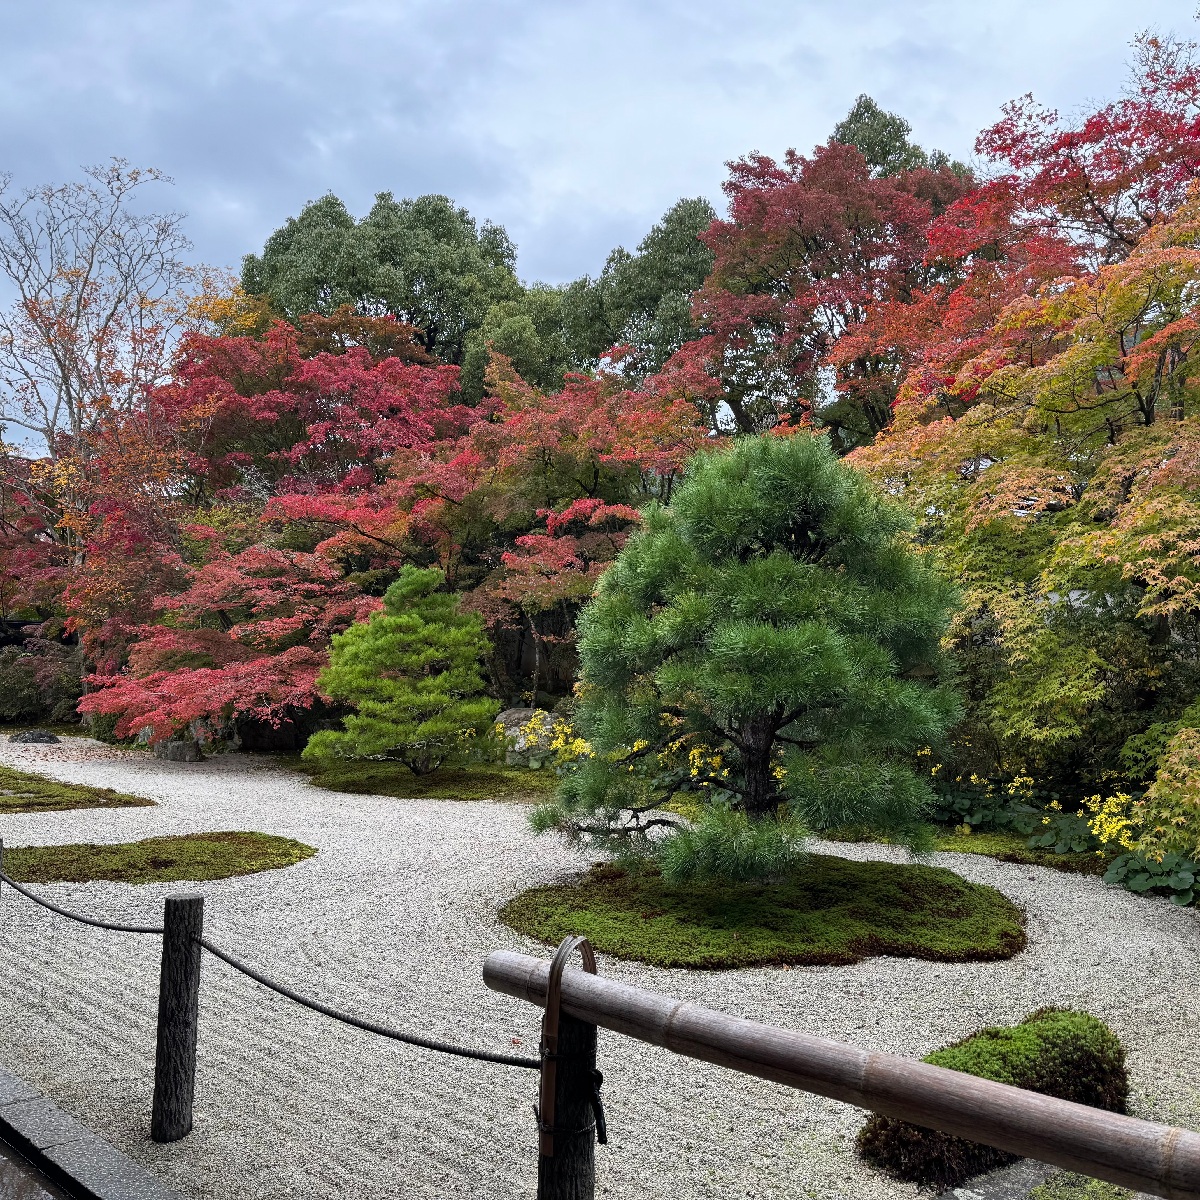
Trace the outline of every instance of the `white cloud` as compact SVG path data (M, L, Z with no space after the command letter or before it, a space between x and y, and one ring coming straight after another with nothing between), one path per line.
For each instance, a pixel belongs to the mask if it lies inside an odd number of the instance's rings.
M808 0L732 6L725 0L582 0L573 4L509 0L278 0L259 6L236 0L46 0L35 6L10 6L0 55L0 164L24 184L68 178L84 163L119 155L169 171L200 256L232 267L305 202L332 189L361 214L379 189L406 195L440 191L507 227L519 245L522 274L559 281L598 268L615 241L633 245L676 197L703 193L719 203L724 161L755 149L772 154L820 142L863 90L912 120L918 139L963 157L1004 100L1027 91L1064 109L1118 93L1130 39L1144 25L1191 34L1190 12L1176 2L1149 0L1133 9L1117 0L1000 0L984 7L951 0Z

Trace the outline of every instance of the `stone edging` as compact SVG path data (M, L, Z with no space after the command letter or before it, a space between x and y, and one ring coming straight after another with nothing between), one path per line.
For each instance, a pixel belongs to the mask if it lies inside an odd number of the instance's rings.
M80 1200L182 1200L179 1194L166 1187L154 1176L45 1099L27 1083L0 1066L0 1138L8 1142L51 1180L63 1187Z

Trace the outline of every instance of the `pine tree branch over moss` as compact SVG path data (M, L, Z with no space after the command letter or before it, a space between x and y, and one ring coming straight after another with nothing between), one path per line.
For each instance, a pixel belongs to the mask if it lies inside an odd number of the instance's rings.
M400 760L417 775L429 774L489 730L500 706L486 695L479 663L489 649L479 617L459 612L460 597L436 590L446 582L442 570L405 567L384 596L384 610L333 638L330 666L318 678L318 688L325 694L357 709L344 719L345 731L322 731L311 738L303 753L306 758L382 758Z
M536 814L535 825L608 846L653 851L676 878L710 876L720 856L679 854L685 841L708 844L722 824L715 809L726 808L779 831L780 845L761 855L766 873L777 873L795 845L798 823L815 830L859 822L917 844L930 791L909 765L915 750L938 740L960 711L940 645L954 602L954 590L911 551L905 537L907 518L856 471L836 458L823 437L746 438L696 458L670 506L655 506L598 585L596 597L581 617L582 728L595 753L565 780L557 804ZM696 830L665 850L661 805L698 780ZM660 766L680 750L705 759L680 781Z

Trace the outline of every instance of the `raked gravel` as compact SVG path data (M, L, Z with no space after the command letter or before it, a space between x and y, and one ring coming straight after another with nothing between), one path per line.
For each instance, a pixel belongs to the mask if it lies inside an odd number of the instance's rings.
M195 1132L165 1147L148 1141L158 950L156 939L91 930L53 916L8 892L0 906L0 1061L186 1195L227 1200L533 1196L533 1072L431 1054L359 1033L289 1003L205 958ZM209 830L258 830L298 838L321 852L293 868L204 884L208 936L298 987L382 1021L500 1051L535 1052L538 1010L485 988L479 964L496 947L548 953L497 922L498 906L520 890L585 866L584 859L548 838L532 838L521 805L407 800L328 793L261 759L235 754L198 764L175 764L73 738L59 747L0 744L0 763L149 796L159 807L0 816L0 835L9 845L120 841ZM1195 913L1085 878L944 853L934 860L1006 893L1028 913L1029 948L1008 962L952 964L877 957L850 967L695 971L657 969L601 957L601 973L725 1011L883 1051L918 1057L987 1023L1010 1023L1046 1004L1079 1005L1113 1025L1128 1049L1137 1114L1200 1128L1200 924ZM642 1199L809 1197L875 1200L921 1194L864 1168L851 1154L860 1111L600 1033L611 1145L598 1151L599 1195ZM159 920L163 897L181 886L96 884L46 886L45 895L89 912L149 923ZM834 852L860 859L902 859L892 847L838 845Z

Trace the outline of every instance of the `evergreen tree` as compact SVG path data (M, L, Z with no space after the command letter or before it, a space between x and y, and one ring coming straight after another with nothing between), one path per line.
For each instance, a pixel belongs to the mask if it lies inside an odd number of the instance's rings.
M959 708L940 646L954 602L953 589L912 552L905 537L908 518L853 468L837 459L822 436L741 438L726 448L697 456L669 506L655 506L600 583L580 622L581 726L594 754L566 779L557 803L536 813L535 827L654 851L672 876L747 875L781 866L795 848L797 822L814 829L860 823L917 842L930 790L911 765L917 750L938 740ZM648 830L678 822L659 809L680 788L696 789L703 814L691 827L654 839ZM668 764L682 756L685 768L672 774Z
M635 374L644 375L658 371L672 354L700 332L692 321L691 298L713 268L713 252L700 238L717 214L703 197L677 200L638 245L635 254L617 246L609 255L598 278L584 277L563 289L562 327L579 365L590 365L615 344L629 344L639 353Z
M459 612L459 596L437 591L445 580L440 569L421 570L407 565L384 595L384 609L333 638L330 665L318 678L318 687L325 694L358 710L345 718L345 732L322 731L310 738L303 757L382 757L401 761L419 776L433 772L471 738L486 733L498 711L499 704L486 696L478 662L489 649L479 617Z
M523 292L515 273L515 248L503 228L485 221L479 226L467 211L442 195L399 200L385 191L378 194L369 213L356 222L339 199L331 194L309 204L269 237L260 256L247 255L243 262L242 285L250 294L265 295L276 310L293 322L309 312L329 315L346 303L364 315L391 315L417 328L424 350L444 362L461 365L468 345L492 304L519 299Z
M832 141L854 146L861 152L875 176L884 177L922 168L937 171L947 167L962 178L969 174L969 168L940 150L927 151L908 139L913 126L898 114L883 110L869 95L860 94L846 117L834 127Z

